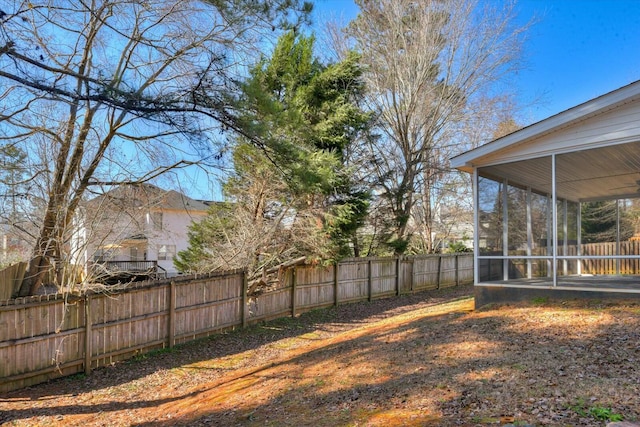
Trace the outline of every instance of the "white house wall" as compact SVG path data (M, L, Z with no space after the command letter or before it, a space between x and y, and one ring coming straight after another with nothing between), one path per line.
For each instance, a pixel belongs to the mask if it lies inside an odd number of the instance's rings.
M206 216L206 212L192 212L163 210L163 224L161 232L157 230L148 234L148 259L153 260L157 260L159 266L166 270L169 275L174 275L178 273L173 264L173 260L158 260L158 250L160 245L175 245L176 253L188 249L188 230L193 221L197 222Z
M158 245L174 245L177 253L188 248L188 229L192 222L201 220L207 213L202 211L191 212L174 210L162 210L162 228L158 230L150 220L152 212L160 212L160 210L147 211L141 209L133 213L117 212L104 209L86 219L87 227L82 227L75 233L78 237L74 243L77 247L72 250L75 255L76 262L81 263L85 260L91 260L98 249L106 247L110 248L110 260L130 260L130 246L140 246L138 260L157 260L159 266L166 270L168 274L173 275L178 273L174 266L172 260L158 260ZM145 236L146 240L141 238L139 245L135 245L132 236ZM127 245L122 245L123 241L127 241Z
M85 234L86 244L86 248L80 248L80 251L85 253L84 257L91 261L95 252L100 248L107 246L111 247L111 254L113 259L120 260L129 260L129 254L125 248L119 248L118 244L133 235L144 233L146 220L143 210L126 212L107 209L101 209L94 212L86 213L84 225L82 232Z

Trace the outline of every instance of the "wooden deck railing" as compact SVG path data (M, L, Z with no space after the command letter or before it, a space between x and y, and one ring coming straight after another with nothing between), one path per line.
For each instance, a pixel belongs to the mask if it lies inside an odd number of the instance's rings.
M137 280L167 278L166 270L158 265L158 261L118 261L112 260L110 261L97 261L90 267L91 275L95 280L106 283L116 283L120 281L128 281L132 279Z
M158 265L158 261L150 261L111 261L95 262L99 265L104 269L109 272L116 273L136 273L153 272L157 271Z

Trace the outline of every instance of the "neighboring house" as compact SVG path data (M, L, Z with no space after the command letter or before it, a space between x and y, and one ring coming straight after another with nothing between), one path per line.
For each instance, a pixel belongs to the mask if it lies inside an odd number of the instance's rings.
M0 267L18 262L28 260L30 254L33 248L16 230L12 225L2 224L0 227Z
M640 247L634 240L622 241L618 219L617 238L605 243L596 251L581 242L581 205L586 202L617 201L617 206L627 206L640 197L640 80L450 159L452 166L473 175L474 195L474 258L476 305L494 301L539 298L611 297L640 298Z
M126 278L135 275L173 276L179 274L173 264L173 259L179 251L186 250L188 246L187 227L203 218L207 214L208 206L205 202L192 199L176 191L171 190L167 191L150 184L120 186L90 200L83 206L82 215L78 218L72 246L72 255L78 262L87 266L87 271L99 276L110 274L118 278Z
M461 246L470 251L473 247L473 242L472 237L474 233L472 213L462 209L458 205L451 206L441 203L436 207L434 217L436 228L433 238L434 242L439 242L440 250L444 250L455 244L459 247Z

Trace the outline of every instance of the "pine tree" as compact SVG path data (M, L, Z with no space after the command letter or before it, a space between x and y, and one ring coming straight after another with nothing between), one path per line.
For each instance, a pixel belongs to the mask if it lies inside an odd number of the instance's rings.
M357 137L367 130L370 116L359 109L357 102L363 91L357 54L352 54L337 64L322 65L313 55L314 38L290 32L280 38L270 58L263 58L251 71L249 79L242 85L242 95L238 101L238 110L244 113L239 117L246 134L234 145L234 172L225 182L224 189L233 213L224 220L209 218L207 222L227 227L223 237L221 231L199 226L193 226L189 250L180 254L176 265L183 270L230 268L249 266L257 269L280 263L297 256L308 256L325 260L336 259L353 254L355 233L361 226L367 213L369 193L355 182L348 164L348 149ZM231 236L246 252L241 256L223 241ZM261 141L262 151L249 147L249 141ZM210 256L208 262L202 263L198 256L204 252ZM202 250L203 241L216 250ZM221 215L216 207L209 216Z

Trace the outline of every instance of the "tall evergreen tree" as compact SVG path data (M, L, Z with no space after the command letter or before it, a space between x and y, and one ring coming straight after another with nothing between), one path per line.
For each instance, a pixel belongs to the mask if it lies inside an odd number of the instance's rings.
M314 38L298 35L292 31L280 38L270 58L263 58L251 71L249 79L242 85L242 95L238 101L240 119L245 135L237 141L234 150L234 172L224 184L225 193L231 203L229 212L222 214L224 220L209 218L206 226L217 224L212 228L193 226L189 250L179 254L177 266L186 271L241 267L240 260L258 268L282 262L295 256L305 255L325 259L335 259L354 254L356 230L362 225L368 206L368 192L355 181L348 164L348 151L354 140L367 129L370 117L359 109L357 103L363 91L357 54L352 54L337 64L322 65L313 55ZM222 248L224 238L215 227L223 227L246 249L245 256L229 256L234 248ZM247 140L262 142L261 151L248 148ZM250 238L249 228L260 232L260 239ZM204 250L200 242L204 242L220 251ZM200 263L203 251L211 262ZM216 207L209 216L222 215Z
M582 238L583 243L615 242L617 237L617 220L618 214L620 221L620 240L628 240L634 233L632 213L624 209L620 209L619 214L616 209L616 204L620 202L613 200L610 201L602 201L583 203L581 208L582 212L581 216Z

